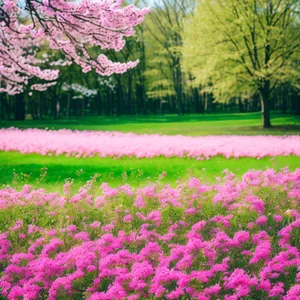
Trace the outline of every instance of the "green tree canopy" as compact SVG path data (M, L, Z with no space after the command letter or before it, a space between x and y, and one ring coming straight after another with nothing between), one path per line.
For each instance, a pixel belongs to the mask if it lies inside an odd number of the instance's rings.
M296 86L300 74L299 65L300 34L299 29L299 1L292 0L198 0L193 16L186 20L184 45L183 49L185 68L191 72L194 78L193 84L201 85L212 91L216 100L221 101L226 101L233 97L248 97L258 93L261 100L263 127L271 127L269 110L272 90L279 84L288 81Z

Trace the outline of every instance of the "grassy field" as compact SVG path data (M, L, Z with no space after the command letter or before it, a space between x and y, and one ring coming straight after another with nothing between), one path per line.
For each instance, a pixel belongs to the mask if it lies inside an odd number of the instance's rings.
M275 135L300 134L300 117L286 114L286 115L272 113L272 120L273 128L265 130L261 129L261 113L240 113L238 114L208 114L177 116L173 115L153 116L135 116L113 117L90 117L65 120L26 120L25 122L9 121L0 121L0 127L36 128L40 128L59 129L63 128L83 130L106 130L111 131L134 132L140 134L146 134L155 133L171 135L179 134L196 136L199 135L256 135L260 134L267 135Z
M212 182L216 176L222 176L222 170L227 169L233 172L240 177L244 173L251 169L265 170L267 168L273 168L277 170L287 166L292 170L300 166L300 157L288 156L290 157L282 157L264 158L259 160L251 158L229 159L222 157L217 157L202 161L198 161L193 159L173 158L168 159L163 157L148 159L143 159L125 158L119 159L92 157L94 158L77 158L61 156L56 157L31 154L24 155L16 152L0 152L0 182L3 186L7 184L20 187L27 183L40 187L44 187L52 191L61 190L62 185L67 178L73 179L78 187L90 179L95 174L99 174L98 182L108 182L113 186L128 183L134 186L145 185L150 182L157 181L163 172L167 173L166 177L160 181L164 183L169 183L174 185L178 179L185 179L189 176L195 176L206 182Z
M36 154L25 155L15 152L0 152L0 184L5 185L7 184L20 187L26 183L44 187L52 191L60 189L67 178L73 179L79 187L95 174L100 174L98 181L108 182L114 186L124 183L129 183L134 186L143 185L151 181L156 181L162 172L167 172L167 176L161 181L173 184L179 179L185 179L189 176L196 176L207 182L212 182L216 176L220 176L224 169L228 169L240 176L250 169L265 169L270 167L278 170L289 165L292 170L300 166L300 157L284 157L266 158L259 160L250 158L232 159L226 159L222 156L203 161L199 161L192 159L173 158L169 159L163 158L144 159L124 158L117 160L110 158L68 158L64 156L55 157L35 155ZM169 115L161 116L91 117L66 120L46 120L36 121L28 120L24 122L6 121L0 121L0 127L39 128L59 129L64 128L83 130L104 130L143 133L149 133L195 135L222 135L227 134L246 135L270 134L275 135L300 134L300 119L293 115L272 114L273 129L264 130L260 129L260 113L247 113L245 114L221 114L173 116Z

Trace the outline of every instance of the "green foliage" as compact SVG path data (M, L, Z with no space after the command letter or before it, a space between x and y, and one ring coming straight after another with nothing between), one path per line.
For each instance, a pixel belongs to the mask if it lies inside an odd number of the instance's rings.
M264 82L270 81L272 90L279 82L289 82L298 86L296 78L299 78L300 71L298 62L299 58L299 18L295 15L299 8L299 2L292 0L285 1L275 0L266 0L262 1L252 0L233 1L229 0L221 1L204 0L198 2L193 16L186 20L184 47L183 46L185 68L192 73L195 79L193 85L203 85L207 91L212 91L217 101L227 101L234 97L250 98L264 86Z
M222 1L198 0L153 0L150 4L152 8L144 23L136 28L136 34L126 39L126 46L119 52L103 51L111 60L123 62L139 60L137 67L123 74L116 74L108 78L100 76L93 71L84 74L77 65L65 66L58 64L60 75L56 85L51 87L45 92L31 91L29 86L19 101L14 97L0 96L0 117L10 119L19 115L18 119L26 119L40 120L44 118L67 119L71 116L102 115L142 115L152 113L195 113L229 111L233 112L256 111L260 110L259 93L266 82L271 85L272 100L275 105L269 108L300 114L299 93L300 84L299 77L299 19L296 15L299 11L299 0L243 0L239 1L227 0ZM46 44L39 50L38 57L43 59L52 55L63 64L63 55L59 52L50 50ZM96 93L92 96L81 94L71 89L64 89L65 84L77 84ZM98 54L96 48L89 50L94 58ZM147 1L134 1L139 6L145 6ZM132 1L124 1L125 6ZM46 61L46 67L52 67ZM38 83L37 78L31 83Z

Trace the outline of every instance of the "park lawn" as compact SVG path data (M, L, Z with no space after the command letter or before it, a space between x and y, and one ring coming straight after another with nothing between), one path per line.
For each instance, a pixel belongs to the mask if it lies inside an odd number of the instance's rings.
M95 174L101 174L97 179L99 183L106 182L113 186L129 183L131 185L136 187L145 185L158 180L163 183L169 183L175 186L177 179L184 180L191 176L199 178L204 182L209 183L213 182L216 176L222 176L222 171L227 169L233 172L240 177L250 169L263 170L271 168L278 170L289 165L291 172L300 166L300 157L291 156L285 157L267 157L260 159L249 158L229 159L220 156L201 161L193 159L181 158L168 158L160 157L148 159L125 158L119 159L94 157L92 158L79 158L62 156L43 156L35 154L21 154L17 152L0 152L0 184L20 188L25 184L31 184L37 187L42 187L47 189L47 191L61 191L64 183L68 179L74 179L75 186L79 187L87 181L91 179ZM165 178L159 179L160 175L164 172L168 173Z
M269 129L261 129L261 113L244 113L228 114L224 113L222 114L209 114L187 115L182 116L170 115L140 116L104 117L94 117L72 118L68 120L63 119L59 120L27 120L22 122L18 121L0 121L0 127L35 128L63 129L64 128L75 130L99 130L110 131L133 132L139 134L149 134L154 133L170 135L174 135L178 134L198 136L203 135L273 135L300 134L300 117L287 114L272 113L272 120L273 128Z
M163 157L147 159L124 158L120 159L106 158L77 158L62 156L55 157L32 154L25 155L15 152L0 152L0 184L20 187L26 183L46 188L50 191L60 191L66 179L73 179L78 187L88 180L95 174L101 174L97 181L108 182L113 186L128 183L134 186L140 186L158 180L160 174L165 171L168 175L161 181L174 185L178 179L185 179L189 176L196 176L206 182L212 182L224 169L228 169L239 176L251 169L258 169L263 170L270 167L278 170L288 165L293 170L300 165L300 156L264 158L259 160L251 158L229 159L222 157L215 157L208 160L198 161L194 159L172 158L168 159ZM244 113L242 114L208 114L177 116L173 115L153 116L94 117L90 117L65 120L28 120L24 122L8 121L0 121L0 127L37 128L61 129L66 128L74 130L103 130L127 132L132 132L140 134L146 134L154 133L172 135L178 134L189 135L251 135L268 134L275 135L300 134L300 118L292 115L272 114L273 129L262 130L260 126L261 118L260 113Z

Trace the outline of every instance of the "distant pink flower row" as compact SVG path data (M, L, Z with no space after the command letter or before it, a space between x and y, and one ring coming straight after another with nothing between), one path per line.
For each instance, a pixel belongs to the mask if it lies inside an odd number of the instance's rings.
M148 158L160 156L171 157L189 157L201 159L221 155L228 157L248 157L283 156L293 155L300 156L300 136L205 136L197 137L177 135L176 136L146 135L139 135L131 133L91 131L75 131L67 130L51 131L34 129L22 130L12 128L8 129L0 129L0 150L7 151L18 151L22 153L38 153L44 155L52 153L58 155L62 154L73 155L80 157L92 156L97 155L101 157L118 157L127 156L141 158Z

